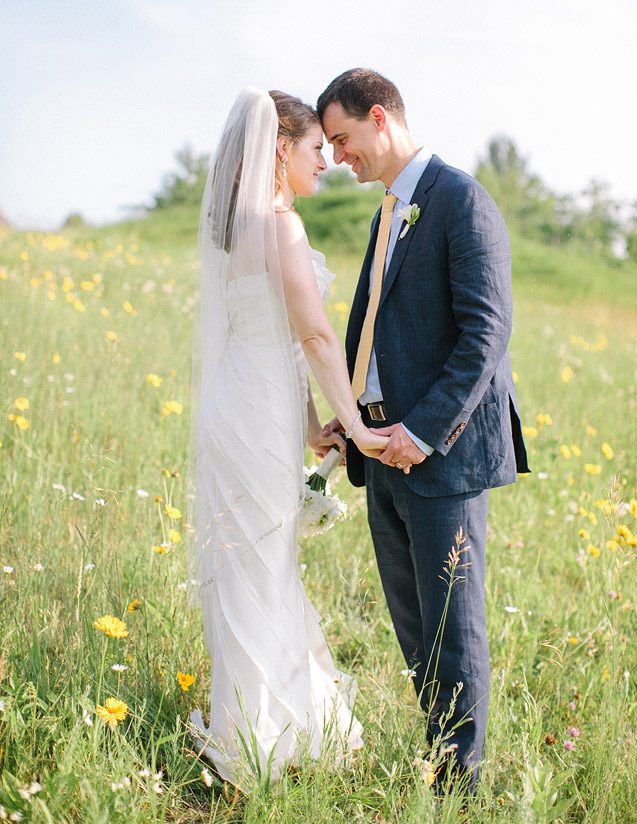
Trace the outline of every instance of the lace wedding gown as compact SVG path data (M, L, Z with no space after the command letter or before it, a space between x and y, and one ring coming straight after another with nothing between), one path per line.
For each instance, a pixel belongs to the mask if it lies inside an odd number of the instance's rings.
M220 379L226 388L210 417L216 441L199 471L215 474L216 492L227 496L227 511L210 516L218 518L213 540L223 548L213 553L208 581L202 593L206 642L212 661L209 726L205 725L200 709L192 712L190 729L196 748L209 758L222 778L242 787L267 773L275 781L287 764L296 764L303 753L338 761L344 752L362 747L361 726L351 712L355 691L353 679L336 668L320 626L320 617L306 596L297 561L298 484L303 472L303 452L298 452L298 478L291 479L290 489L280 488L279 511L291 513L265 535L250 529L259 520L255 478L259 471L259 456L242 447L242 442L254 443L254 432L248 438L245 427L263 427L263 447L275 451L278 428L270 426L267 417L276 406L276 387L271 387L272 397L256 399L250 395L246 369L267 370L269 354L260 352L254 344L254 315L244 323L229 297L229 312L235 335L225 352ZM298 340L293 334L293 347L302 409L307 410L308 365ZM320 252L311 252L318 287L324 300L333 279ZM240 279L241 300L235 302L236 307L246 306L246 288L257 300L262 286L258 276ZM232 538L239 533L245 545L239 546ZM218 444L223 444L228 451L220 456ZM256 482L267 484L267 477Z

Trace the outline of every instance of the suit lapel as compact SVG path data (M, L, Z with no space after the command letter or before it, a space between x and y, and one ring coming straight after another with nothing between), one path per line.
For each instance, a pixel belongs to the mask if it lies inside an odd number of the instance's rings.
M379 310L395 280L405 258L414 234L417 229L418 223L409 228L404 238L400 239L400 235L405 227L404 221L400 228L398 237L392 255L389 267L384 277L380 301ZM420 207L421 213L419 220L426 219L426 209L429 198L428 191L435 181L443 162L435 153L431 158L417 185L411 200Z

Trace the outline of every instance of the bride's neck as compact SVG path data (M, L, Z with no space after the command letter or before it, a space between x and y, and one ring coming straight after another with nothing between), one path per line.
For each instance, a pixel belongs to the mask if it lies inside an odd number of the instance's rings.
M274 200L275 207L290 209L292 208L296 194L287 181L288 180L284 180L281 187L276 193Z

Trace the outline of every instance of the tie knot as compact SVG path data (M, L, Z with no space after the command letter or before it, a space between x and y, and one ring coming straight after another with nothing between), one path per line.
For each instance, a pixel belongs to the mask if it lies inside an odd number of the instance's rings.
M394 206L397 201L397 196L391 193L389 193L384 196L381 212L385 213L393 210Z

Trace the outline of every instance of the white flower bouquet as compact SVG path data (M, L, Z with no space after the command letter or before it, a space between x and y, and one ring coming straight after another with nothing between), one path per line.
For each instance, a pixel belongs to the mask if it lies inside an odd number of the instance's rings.
M333 445L318 467L304 468L306 477L305 488L305 496L299 518L299 533L300 537L306 538L327 532L337 521L347 517L347 505L335 494L331 493L328 477L341 460L341 454L338 447Z

